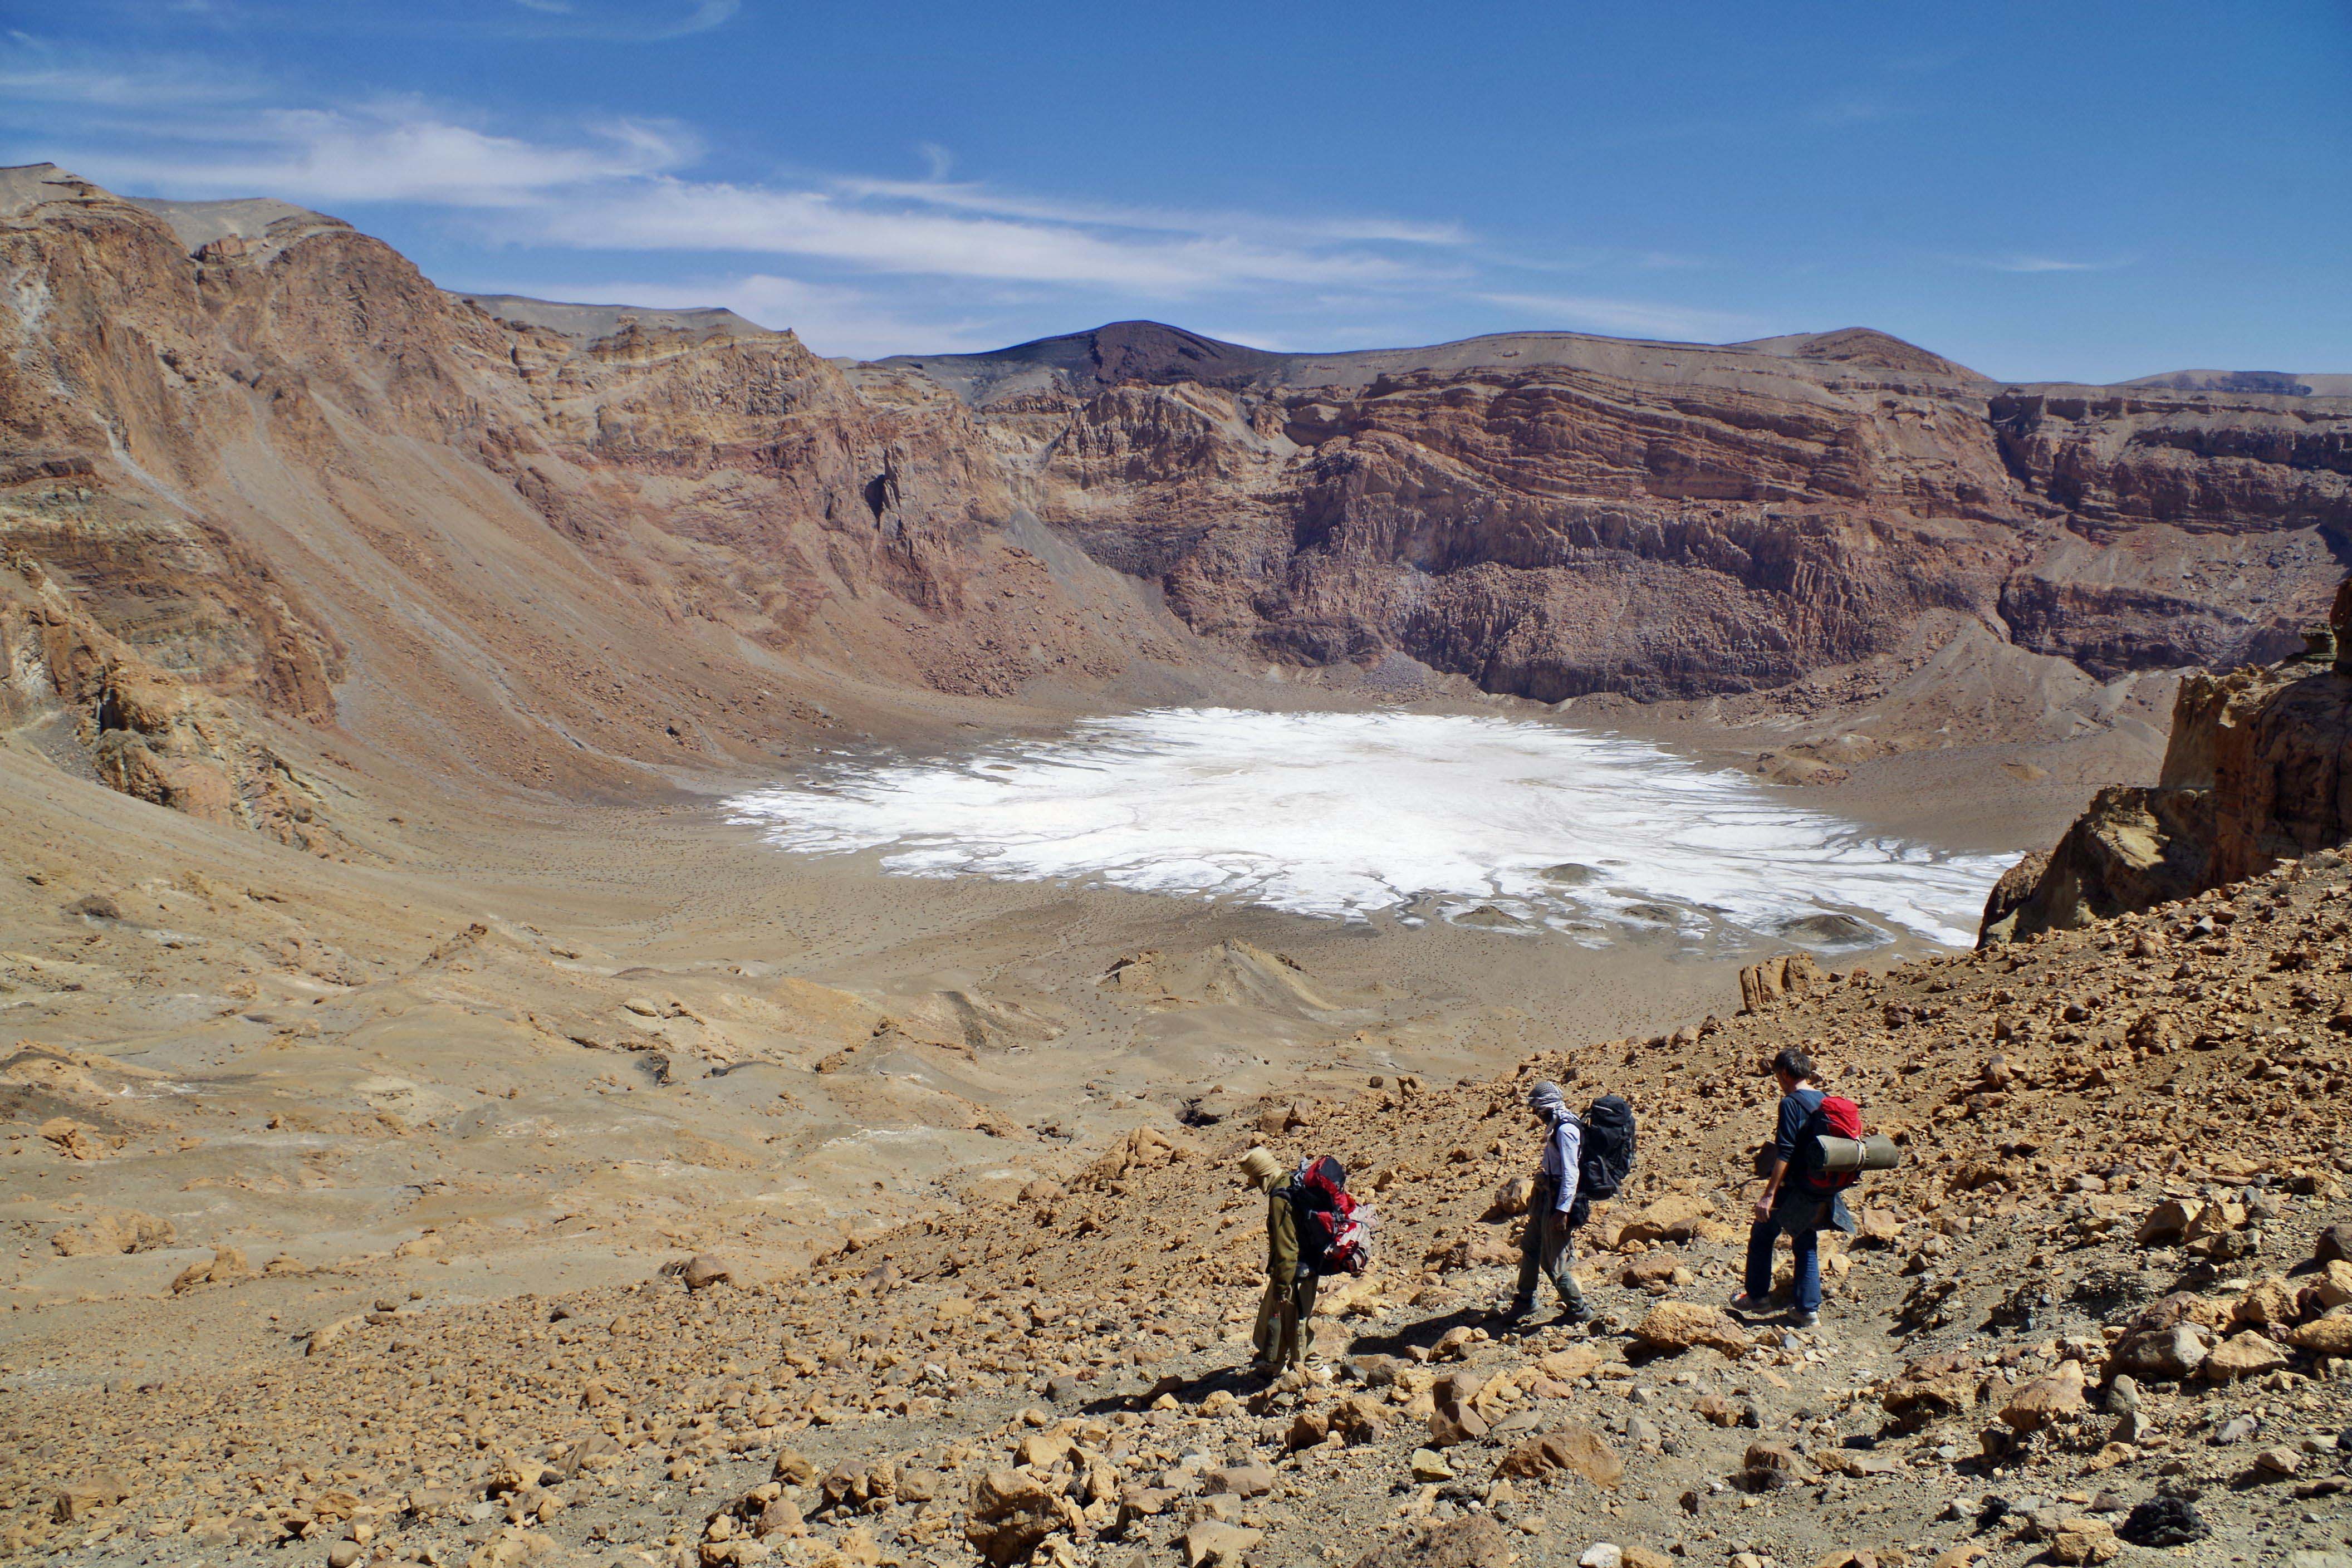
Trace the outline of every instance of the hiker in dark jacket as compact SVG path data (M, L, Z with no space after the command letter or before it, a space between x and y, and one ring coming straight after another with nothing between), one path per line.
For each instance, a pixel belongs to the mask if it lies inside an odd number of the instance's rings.
M1817 1233L1824 1227L1850 1230L1853 1223L1838 1195L1824 1196L1810 1189L1803 1178L1811 1152L1806 1129L1825 1096L1813 1083L1816 1068L1805 1053L1792 1047L1779 1052L1768 1069L1781 1090L1774 1141L1763 1167L1768 1185L1754 1205L1743 1289L1729 1303L1735 1311L1764 1312L1772 1291L1774 1243L1781 1233L1790 1236L1795 1258L1791 1321L1800 1328L1817 1323L1822 1299Z
M1538 1277L1550 1279L1562 1302L1559 1323L1582 1323L1593 1316L1573 1275L1572 1231L1590 1209L1578 1202L1583 1126L1569 1109L1559 1086L1546 1080L1530 1089L1528 1103L1545 1131L1545 1142L1522 1238L1522 1256L1515 1295L1506 1315L1512 1320L1525 1319L1536 1310Z
M1313 1340L1312 1315L1318 1278L1300 1269L1300 1249L1297 1206L1279 1162L1264 1148L1251 1148L1240 1163L1252 1185L1268 1193L1266 1283L1253 1333L1253 1371L1271 1375L1309 1364Z

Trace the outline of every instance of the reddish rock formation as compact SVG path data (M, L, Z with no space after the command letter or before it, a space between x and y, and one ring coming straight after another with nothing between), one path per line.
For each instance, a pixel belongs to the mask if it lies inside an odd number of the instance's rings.
M1893 647L1924 614L1952 611L2099 674L2276 658L2295 647L2337 572L2327 531L2344 527L2352 401L2231 392L2003 388L1912 345L1859 330L1715 349L1530 332L1414 351L1276 356L1129 324L994 353L888 362L953 390L1028 461L1024 500L1108 565L1157 579L1190 626L1286 662L1323 663L1400 650L1492 689L1548 700L1607 689L1649 698L1766 688ZM1115 350L1133 374L1108 387L1102 367Z
M2166 758L2157 785L2105 787L2048 857L2030 857L1998 884L1988 900L1979 942L2013 940L2154 907L2259 875L2282 862L2352 841L2352 674L2317 658L2299 658L2273 667L2189 676L2180 686ZM2352 579L2334 606L2338 635L2352 631Z

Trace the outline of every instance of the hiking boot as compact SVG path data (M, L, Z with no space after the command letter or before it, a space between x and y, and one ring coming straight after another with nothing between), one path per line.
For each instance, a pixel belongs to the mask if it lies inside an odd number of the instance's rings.
M1801 1329L1811 1329L1818 1325L1820 1319L1819 1311L1793 1311L1787 1320L1792 1327Z
M1591 1322L1596 1315L1595 1310L1587 1302L1580 1301L1572 1304L1564 1303L1559 1315L1554 1321L1554 1327L1576 1327Z
M1727 1304L1730 1310L1741 1313L1759 1313L1769 1310L1769 1301L1765 1299L1755 1296L1743 1289L1733 1297Z
M1508 1322L1518 1322L1532 1315L1536 1303L1532 1298L1515 1299L1507 1304L1495 1309L1492 1316Z

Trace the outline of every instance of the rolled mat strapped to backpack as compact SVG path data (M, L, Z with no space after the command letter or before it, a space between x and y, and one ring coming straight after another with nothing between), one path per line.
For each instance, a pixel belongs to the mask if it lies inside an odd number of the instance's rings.
M1885 1135L1873 1135L1857 1141L1822 1134L1818 1139L1821 1168L1826 1171L1885 1171L1897 1168L1901 1162L1901 1149Z

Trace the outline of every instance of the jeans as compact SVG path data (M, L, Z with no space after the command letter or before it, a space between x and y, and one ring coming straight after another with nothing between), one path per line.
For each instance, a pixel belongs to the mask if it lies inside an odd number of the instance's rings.
M1556 1187L1551 1177L1537 1177L1522 1240L1522 1254L1514 1303L1523 1310L1532 1310L1539 1276L1551 1280L1568 1311L1580 1311L1584 1302L1573 1272L1572 1230L1566 1214L1554 1209Z
M1767 1217L1751 1225L1746 1264L1745 1285L1748 1295L1760 1301L1772 1292L1774 1243L1784 1231L1789 1235L1793 1249L1795 1271L1792 1305L1796 1312L1817 1312L1822 1302L1818 1239L1822 1203L1815 1197L1784 1192Z

